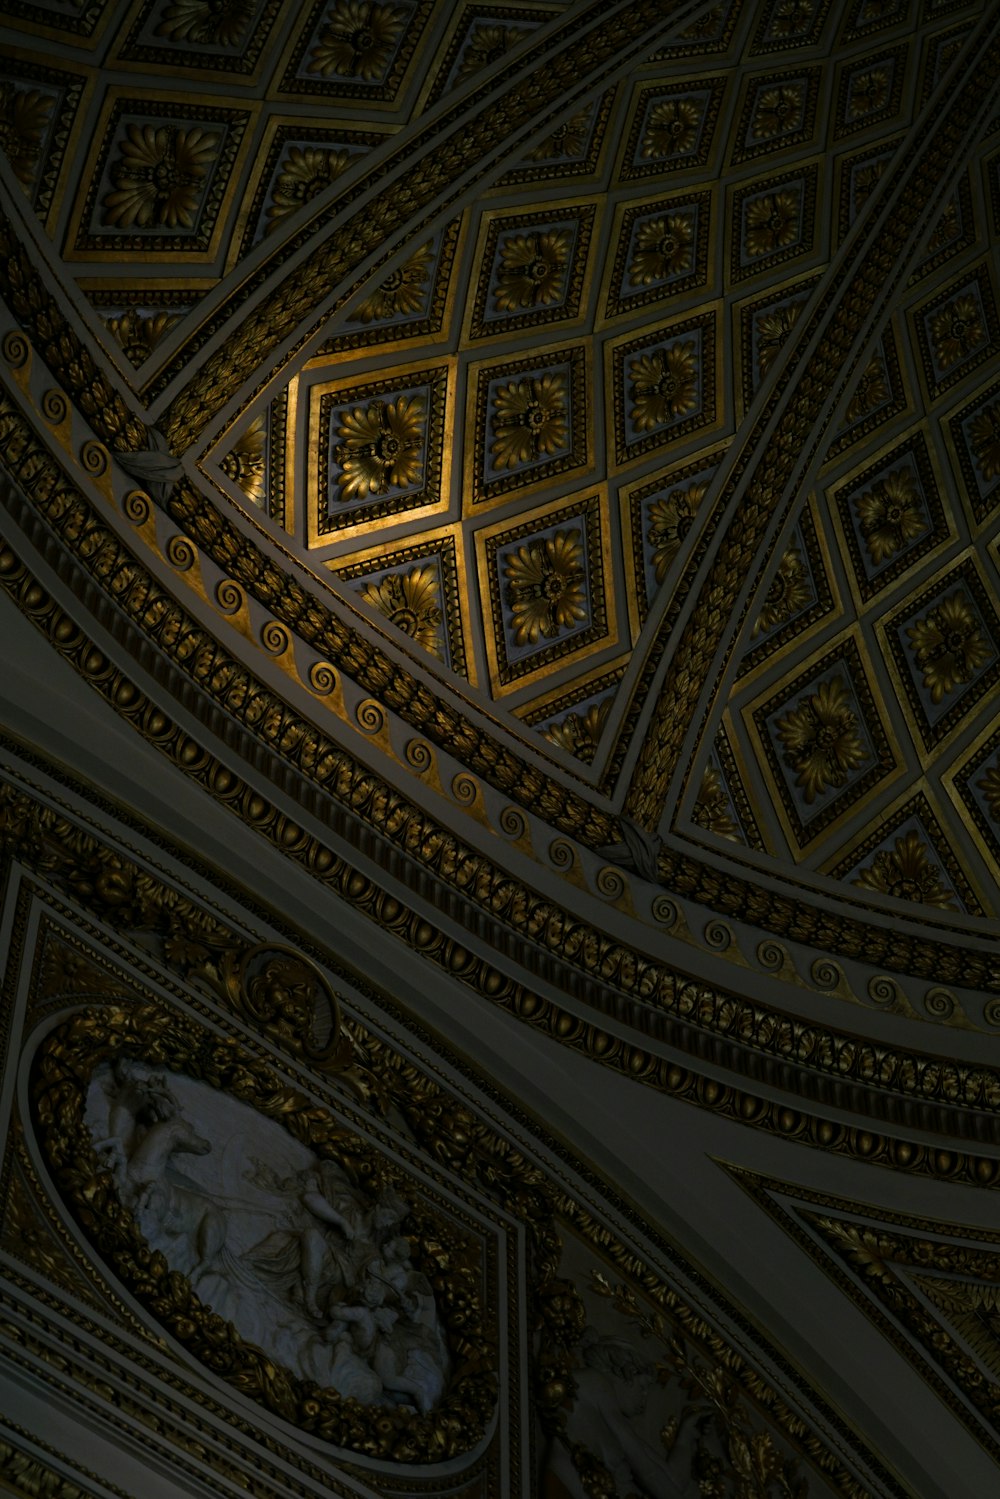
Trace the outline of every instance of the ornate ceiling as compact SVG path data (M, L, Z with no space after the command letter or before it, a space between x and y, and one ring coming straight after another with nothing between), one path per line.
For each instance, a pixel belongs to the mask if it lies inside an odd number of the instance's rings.
M691 860L695 843L725 862L727 841L802 889L842 885L850 900L980 917L996 908L997 769L988 718L1000 657L992 536L997 318L992 258L1000 179L989 89L953 86L983 47L975 4L726 5L665 14L627 7L632 34L577 8L393 5L351 0L306 11L172 3L148 8L13 6L22 33L3 88L9 159L127 406L160 430L185 471L184 495L167 508L199 546L192 582L229 647L265 649L267 628L294 680L315 688L334 629L364 629L412 702L438 692L468 768L511 766L500 783L560 804L568 826L615 805ZM144 540L168 558L171 526L155 521ZM309 703L321 727L339 710L334 691Z
M408 953L427 987L441 981L615 1072L723 1118L920 1175L989 1184L998 1163L955 1150L944 1168L932 1138L991 1139L998 1100L1000 837L1000 372L1000 19L991 5L940 0L737 0L721 5L644 0L499 5L433 0L323 0L312 7L214 0L5 1L11 41L0 66L0 141L9 165L0 238L3 343L0 448L9 531L0 569L6 591L104 700L221 815L248 827L289 870ZM767 1169L740 1185L824 1264L858 1252L838 1229L838 1188L792 1213ZM909 1269L917 1220L872 1212L889 1262Z

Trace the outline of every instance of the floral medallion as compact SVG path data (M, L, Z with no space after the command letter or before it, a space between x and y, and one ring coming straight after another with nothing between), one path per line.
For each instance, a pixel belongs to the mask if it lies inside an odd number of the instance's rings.
M87 191L76 206L71 230L74 252L93 259L118 257L130 250L206 257L218 240L220 208L250 119L249 112L202 105L196 110L165 102L152 106L139 99L115 97L105 105L106 116L96 160L86 166Z
M310 395L310 450L319 459L309 488L310 535L315 545L323 536L410 509L440 508L448 502L442 483L444 461L443 430L449 379L448 365L414 371L409 382L378 382L350 387L311 386Z
M802 71L775 73L751 81L747 87L738 125L733 132L729 161L737 163L784 149L808 141L813 131L820 79L816 69Z
M768 183L738 188L732 192L730 202L731 241L730 278L735 282L790 259L804 254L812 249L815 229L814 221L818 168L812 165L795 174L787 174Z
M101 198L100 224L127 230L190 230L194 229L210 171L217 159L221 136L198 127L187 129L129 123L110 171L113 188Z
M887 777L896 762L874 701L857 643L851 637L753 711L753 722L774 778L791 834L800 847L809 843L844 811Z
M701 192L658 199L624 209L619 216L614 260L607 278L604 308L607 320L675 295L710 285L709 255L712 193Z
M832 0L770 0L758 25L751 48L752 54L787 50L793 47L813 46L818 40Z
M434 243L430 241L415 250L407 259L358 304L351 316L351 321L365 324L390 322L409 317L425 311L429 289L428 282L434 258Z
M616 435L616 457L620 463L716 421L716 342L714 313L709 313L669 326L638 339L616 341L610 352Z
M914 665L921 674L923 686L935 706L970 682L996 654L970 597L961 588L946 597L906 628Z
M708 488L707 479L675 488L662 498L653 499L646 512L646 528L645 539L649 548L657 586L661 584L690 531Z
M567 752L587 765L594 759L614 698L613 692L589 704L573 710L541 726L540 731L544 739L550 744Z
M972 276L968 276L939 295L916 314L916 329L923 353L923 372L928 391L932 397L949 387L992 356L997 346L998 330L995 298L988 269L981 265Z
M919 791L887 818L882 818L829 871L831 875L861 889L939 909L982 915L982 907L926 795Z
M339 131L317 126L298 127L288 124L277 124L266 146L260 153L256 181L246 214L246 226L239 240L238 255L245 255L267 235L283 233L290 217L328 189L374 146L382 142L385 136L376 132ZM230 259L237 252L234 244Z
M444 653L441 635L440 581L434 569L424 565L401 573L391 573L378 580L365 583L359 591L363 600L380 613L397 629L425 649L442 658Z
M744 635L744 649L738 670L740 678L753 671L832 614L835 606L829 575L828 551L815 499L802 506L775 568L752 598L750 611L751 627Z
M536 26L497 24L474 22L462 46L451 84L459 85L499 63L506 54L529 37Z
M908 46L904 44L878 53L862 62L846 66L839 80L834 131L835 138L841 138L879 122L892 118L899 111L907 60Z
M842 418L838 426L836 439L832 442L827 457L832 459L906 408L907 400L900 369L894 332L889 327L858 374Z
M325 17L309 55L306 71L315 75L372 83L382 81L398 45L407 19L407 12L399 7L374 0L336 0Z
M266 506L268 488L267 481L269 455L268 450L266 421L264 415L257 415L237 440L219 460L219 466L222 472L237 485L249 502L258 508Z
M787 624L809 607L815 600L815 590L804 559L802 544L794 540L786 546L768 586L754 624L752 633L754 637L768 634Z
M347 311L345 321L315 350L318 357L338 356L351 349L369 349L392 342L397 345L441 340L455 311L454 299L450 294L453 274L464 243L465 219L462 215L438 230L431 238L413 247L391 270L368 282L367 288Z
M1000 676L1000 626L995 605L973 562L964 562L942 579L938 578L916 601L907 600L882 627L887 648L899 671L918 734L927 746L938 743L987 696Z
M555 126L547 129L525 152L515 166L503 174L498 183L501 187L551 180L560 184L567 178L593 178L599 168L609 121L617 95L615 88L609 88L598 99L574 108Z
M154 29L155 36L171 42L192 44L197 47L240 48L244 42L256 8L254 0L168 0Z
M677 558L687 558L705 516L704 503L718 465L718 454L709 453L704 456L709 461L673 466L641 484L623 488L620 495L622 530L631 571L628 594L633 633L637 634L646 620L650 606L670 573L677 575Z
M691 811L691 821L703 831L734 842L743 842L739 824L720 767L710 760L703 773L698 793Z
M488 653L495 692L518 683L525 677L610 641L605 597L604 558L607 545L607 526L600 495L593 494L554 512L543 512L516 525L503 521L480 530L476 535L481 593L490 600Z
M468 318L467 335L471 340L492 338L509 331L577 318L581 310L588 252L597 211L594 203L569 204L557 217L543 212L530 214L505 212L485 215L476 256L482 266Z
M370 550L344 566L339 560L330 570L384 622L458 674L466 675L465 632L453 534L445 534L388 552L383 547Z
M516 646L537 645L541 638L550 639L577 628L588 619L584 536L582 530L558 530L551 536L531 541L508 552L503 559L503 597L507 608L512 638Z
M917 831L911 831L894 840L892 847L880 850L853 879L852 883L861 888L899 899L948 910L958 909L955 894L946 884L941 867L933 860L932 853Z
M105 326L132 365L138 369L148 359L162 340L180 321L180 314L163 311L144 314L132 306L117 315L104 318Z
M421 36L430 5L429 0L316 0L307 10L279 86L283 93L392 102L397 96L411 58Z
M711 152L716 124L727 84L725 76L698 81L694 86L682 83L665 87L648 87L640 90L636 99L619 173L622 180L661 174L666 167L673 172L706 165Z
M862 600L867 602L951 535L926 439L920 432L895 449L888 459L866 469L855 478L835 487L832 491Z
M536 487L547 479L591 464L586 371L588 354L582 346L552 352L542 364L525 359L474 367L470 377L466 429L466 505L471 507L500 501L515 490Z

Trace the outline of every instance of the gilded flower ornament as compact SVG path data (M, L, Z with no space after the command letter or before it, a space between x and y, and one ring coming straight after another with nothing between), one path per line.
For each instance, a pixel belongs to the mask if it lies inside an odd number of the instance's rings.
M698 795L692 807L692 821L705 831L732 841L742 841L739 829L733 817L728 797L725 790L720 770L710 763L705 767Z
M803 302L793 302L785 306L771 309L759 315L756 320L758 372L762 379L768 374L796 323L802 310Z
M881 109L887 104L889 97L889 76L885 69L872 69L858 75L851 81L848 109L849 116L853 119L860 119Z
M404 573L391 573L381 579L366 582L360 590L361 598L418 645L444 660L444 652L441 635L442 616L439 578L435 568L426 565L412 568Z
M381 81L405 28L406 12L392 5L379 3L375 0L336 0L321 28L307 68L308 72L326 77L331 75L367 83Z
M129 123L119 149L119 156L110 174L115 188L102 199L102 222L124 229L191 229L195 223L209 170L216 157L221 137L198 127L184 129Z
M456 83L462 82L501 60L504 55L531 33L519 27L495 25L478 25L474 29L469 39L455 78Z
M632 421L638 431L650 431L697 409L699 402L699 372L697 343L692 340L682 340L638 357L632 362L629 372L633 395Z
M1 81L0 86L0 150L8 161L16 177L24 188L30 188L54 101L39 91L19 88L9 81Z
M804 107L803 89L801 84L768 88L762 92L757 102L752 123L752 133L756 139L765 139L776 137L798 128L802 122Z
M342 414L339 429L340 442L334 449L334 456L342 471L338 481L341 499L347 500L372 494L385 495L391 490L411 487L419 482L422 470L423 433L425 406L423 398L418 396L401 396L391 403L379 400Z
M745 212L745 248L748 255L755 258L781 249L795 243L800 234L799 198L794 192L780 191L753 199L747 206Z
M568 397L566 376L558 371L521 379L499 386L493 397L493 439L491 451L494 466L499 469L515 468L553 454L566 446L568 439Z
M793 542L784 552L767 590L753 629L755 636L775 629L791 620L811 602L813 597L809 575L798 548Z
M564 158L569 159L581 156L586 148L591 119L591 106L586 106L565 120L526 154L526 161L535 162Z
M561 229L534 233L512 235L501 242L494 300L497 309L502 312L511 313L557 302L561 294L571 249L571 233Z
M243 40L254 11L252 0L170 0L155 31L155 35L171 41L223 47L238 46Z
M365 324L382 321L404 314L415 314L422 310L426 293L426 286L433 257L433 242L428 242L416 250L405 262L386 277L375 290L359 304L351 319Z
M129 360L136 367L141 366L169 331L179 323L180 316L163 311L144 316L132 307L119 315L105 319L106 326Z
M859 527L873 564L877 566L899 553L911 542L927 532L928 524L917 479L910 468L902 467L892 471L860 496L856 502Z
M937 362L942 370L948 369L966 357L986 340L981 311L976 299L972 295L965 294L957 297L932 317L930 327Z
M649 506L647 517L647 540L652 550L652 560L657 584L662 583L673 560L690 530L708 487L707 482L697 482L684 487L678 487Z
M922 672L923 683L934 704L938 704L958 687L969 682L978 670L986 664L994 653L984 634L979 620L965 592L959 588L907 628L916 666Z
M942 909L956 909L954 893L944 884L940 867L929 857L928 847L916 831L911 830L896 840L892 849L879 851L868 866L863 868L852 881L856 887Z
M696 146L701 115L699 109L692 101L683 98L662 100L653 106L648 117L643 136L641 153L644 158L670 157L691 152Z
M267 228L270 233L283 218L297 210L331 185L349 166L351 158L348 150L292 145L282 162L267 209Z
M550 537L529 542L519 547L504 559L505 599L511 611L511 626L516 646L535 645L543 638L551 639L586 620L588 616L583 537L578 530L563 529Z
M590 705L583 714L572 712L561 720L544 728L541 733L548 742L570 753L585 763L592 763L613 699L607 698L600 703Z
M890 395L885 368L881 355L877 352L871 356L860 378L845 412L845 423L849 426L861 420L876 410L888 400Z
M802 35L808 28L813 19L815 8L815 0L781 0L776 8L771 29L775 38L793 38Z
M975 461L984 480L989 481L1000 477L1000 400L987 406L975 416L969 427L969 437L972 445Z
M257 506L263 506L266 496L266 444L265 423L263 415L258 415L221 460L220 465L222 470L244 493L249 501Z
M847 686L842 677L835 677L832 681L820 684L804 701L777 721L777 733L783 747L784 758L809 804L826 791L843 787L851 774L870 757L860 736L858 721L852 708Z
M683 214L671 214L657 217L641 224L636 232L633 256L629 268L629 277L633 284L646 285L692 270L694 262L694 227L690 216Z

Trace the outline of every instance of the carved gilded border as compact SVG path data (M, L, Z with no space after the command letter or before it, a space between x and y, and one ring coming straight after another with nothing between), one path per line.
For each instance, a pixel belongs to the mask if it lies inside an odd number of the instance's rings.
M89 1083L99 1065L121 1055L198 1080L270 1118L323 1159L335 1161L368 1193L397 1185L374 1150L344 1128L333 1115L287 1085L269 1066L228 1038L219 1038L199 1023L156 1005L80 1009L46 1036L33 1057L31 1090L35 1124L53 1177L87 1237L137 1298L203 1365L294 1426L348 1451L389 1461L425 1464L454 1460L470 1452L485 1436L497 1400L495 1336L476 1275L463 1270L463 1247L453 1228L422 1208L423 1231L416 1235L417 1266L431 1281L456 1368L442 1402L426 1415L397 1407L370 1407L294 1376L238 1335L234 1325L202 1303L187 1278L172 1271L162 1252L149 1249L134 1217L119 1199L110 1170L102 1164L84 1120Z
M1000 1160L896 1138L873 1127L847 1125L785 1102L756 1096L612 1034L525 987L365 876L299 827L177 725L91 642L4 544L0 542L0 580L61 653L166 757L329 889L478 995L572 1048L641 1083L765 1131L845 1155L924 1174L988 1185L1000 1178ZM739 1067L784 1092L797 1089L838 1108L885 1114L894 1126L934 1131L938 1136L979 1138L983 1110L1000 1110L1000 1077L990 1069L973 1068L925 1054L904 1052L794 1019L694 981L676 982L678 1022L662 1027L666 1043L730 1068ZM4 840L24 853L23 820L11 813L4 820ZM714 1020L730 1037L690 1034L687 1024ZM555 929L575 946L582 940L579 922ZM598 962L613 944L601 937L595 954Z

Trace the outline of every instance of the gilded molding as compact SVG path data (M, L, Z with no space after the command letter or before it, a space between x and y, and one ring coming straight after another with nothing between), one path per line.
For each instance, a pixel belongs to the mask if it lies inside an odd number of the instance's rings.
M833 1152L926 1175L988 1186L1000 1177L1000 1159L900 1139L873 1126L844 1125L802 1107L757 1096L608 1033L510 979L302 833L290 837L288 820L169 722L162 710L143 705L134 685L119 677L92 646L70 636L55 610L65 655L84 655L112 689L128 698L139 731L147 714L155 725L157 746L175 750L174 764L199 767L198 782L232 804L236 789L255 812L253 824L280 849L289 849L307 871L432 963L468 985L476 993L562 1043L635 1081L751 1126ZM1000 1111L1000 1076L990 1069L969 1067L926 1054L906 1053L797 1021L694 983L679 987L677 1010L687 1023L713 1015L739 1047L715 1037L689 1036L686 1043L692 1054L757 1072L762 1081L812 1092L818 1104L884 1114L893 1127L934 1128L939 1136L979 1138L982 1114ZM5 794L0 838L22 860L40 845L50 854L68 838L55 832L62 821L51 812L41 824L26 798ZM105 919L146 927L153 917L140 898L147 886L117 858L112 861L112 901L96 893ZM79 857L91 860L95 880L101 863L99 843L76 836L62 860L56 858L47 872L52 879L62 862L67 891L73 893L72 865ZM684 1045L685 1031L676 1025L663 1033L668 1045ZM746 1065L756 1053L757 1068ZM788 1062L798 1065L789 1077Z

